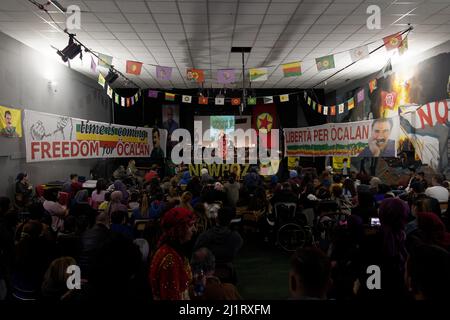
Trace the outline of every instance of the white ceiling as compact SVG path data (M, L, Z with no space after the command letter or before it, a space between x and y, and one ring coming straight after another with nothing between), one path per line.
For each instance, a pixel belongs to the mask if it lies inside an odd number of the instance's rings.
M384 36L406 29L409 22L416 28L409 35L409 52L400 59L397 53L387 51L383 48L372 54L370 60L362 60L329 80L325 89L334 89L344 84L347 80L362 77L382 68L388 58L393 55L394 64L405 60L412 61L415 55L450 40L450 0L396 1L390 0L192 0L137 1L122 0L59 0L65 7L74 4L81 8L81 30L74 30L78 39L95 51L114 56L114 66L124 73L126 60L136 60L145 63L141 76L130 76L140 87L179 88L192 88L198 85L185 80L186 68L193 67L206 69L205 87L224 87L215 81L215 70L228 67L241 68L241 55L230 51L231 46L253 46L252 52L244 58L246 67L270 66L268 81L251 83L253 88L304 88L313 86L339 69L350 63L350 56L346 50L375 41L368 46L370 50L382 44L381 40ZM59 31L47 15L25 0L0 0L0 30L5 33L55 59L60 60L52 46L62 49L67 45L68 37ZM382 30L368 30L366 26L366 9L371 3L381 7ZM303 60L303 76L284 79L279 64ZM336 52L336 69L318 73L313 58ZM163 81L155 79L155 68L149 64L175 67L171 81ZM85 56L82 62L77 58L72 60L71 67L91 77L97 78L90 70L90 57ZM51 15L61 28L65 28L65 16L55 10ZM105 74L107 69L100 69ZM235 84L238 89L242 84ZM46 0L35 0L42 3Z

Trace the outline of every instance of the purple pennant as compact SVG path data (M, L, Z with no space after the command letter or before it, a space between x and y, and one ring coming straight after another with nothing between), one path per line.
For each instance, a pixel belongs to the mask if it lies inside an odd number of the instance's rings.
M153 98L157 98L158 96L158 91L153 90L149 90L148 93L148 97Z
M235 82L235 70L233 69L221 69L217 71L217 82L221 84L227 84Z
M365 91L364 93L364 88L362 88L362 89L358 91L357 96L357 102L359 103L363 101L364 101Z
M167 81L171 79L172 72L172 68L171 67L157 66L156 67L156 73L157 79L162 80L167 80Z
M131 103L133 106L135 102L134 97L133 95L131 98Z

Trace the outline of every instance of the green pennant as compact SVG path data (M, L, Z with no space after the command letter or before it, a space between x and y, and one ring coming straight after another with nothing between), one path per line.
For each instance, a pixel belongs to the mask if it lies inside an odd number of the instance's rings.
M117 94L115 94L115 102L116 104L120 104L120 96Z
M256 105L257 100L256 97L248 97L247 100L247 105Z

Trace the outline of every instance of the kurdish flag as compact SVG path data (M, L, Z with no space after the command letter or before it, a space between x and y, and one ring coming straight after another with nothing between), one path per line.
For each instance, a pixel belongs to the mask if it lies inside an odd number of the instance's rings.
M165 95L165 100L170 101L175 101L175 94L170 93L166 92Z
M250 68L249 71L250 81L265 81L267 80L268 72L267 68Z
M284 76L284 77L288 77L299 76L302 74L301 67L301 62L294 62L290 63L282 64L282 68Z

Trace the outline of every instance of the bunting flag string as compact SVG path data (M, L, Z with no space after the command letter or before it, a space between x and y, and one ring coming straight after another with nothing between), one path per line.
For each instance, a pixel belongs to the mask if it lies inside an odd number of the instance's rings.
M99 72L98 83L105 91L106 88L106 93L109 98L114 101L114 103L123 107L130 107L137 103L139 100L142 94L140 90L137 93L130 97L124 97L120 95L116 92L114 90L109 84L107 84L105 79L101 72L100 74ZM150 90L149 92L149 97L150 95Z

